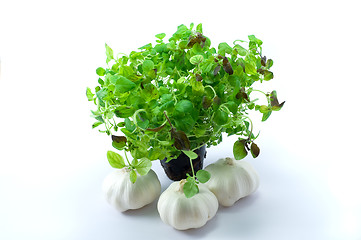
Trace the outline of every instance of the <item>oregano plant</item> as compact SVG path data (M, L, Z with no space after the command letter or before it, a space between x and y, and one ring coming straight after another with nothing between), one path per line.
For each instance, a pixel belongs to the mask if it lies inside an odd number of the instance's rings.
M215 48L211 46L211 41L203 32L202 24L189 26L179 25L177 31L166 40L166 33L155 34L155 43L146 44L127 54L114 54L113 50L105 43L106 65L96 69L98 84L94 90L87 88L86 97L95 104L96 108L91 111L95 121L92 127L110 136L115 149L131 154L133 161L126 164L120 155L110 150L107 155L110 165L116 168L128 167L132 170L131 179L134 183L138 174L144 175L150 170L152 161L166 159L170 161L176 158L183 152L189 157L190 162L198 156L193 151L205 145L209 147L218 145L223 139L222 133L239 136L233 147L234 158L238 160L247 156L249 151L253 157L259 156L260 150L255 141L258 136L253 134L253 124L248 111L259 111L262 115L262 121L266 121L273 111L280 111L285 103L279 103L276 90L268 93L255 88L252 84L271 80L274 76L271 70L273 61L262 54L262 41L253 35L249 35L247 40L236 40L230 45L224 41ZM199 170L196 174L193 169L188 175L184 190L187 197L191 197L198 192L197 184L205 182L211 177L207 171ZM251 97L253 92L264 94L264 100L259 104L260 99Z

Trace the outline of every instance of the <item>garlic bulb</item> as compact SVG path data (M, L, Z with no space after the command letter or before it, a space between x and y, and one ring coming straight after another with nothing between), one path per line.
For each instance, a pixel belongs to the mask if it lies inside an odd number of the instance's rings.
M211 177L209 181L204 184L216 195L216 196L220 204L224 206L231 206L238 200L254 192L258 188L259 184L259 177L257 173L250 163L242 160L235 160L232 158L223 158L208 166L204 169L211 173Z
M125 211L129 209L137 209L142 207L152 202L159 196L161 191L161 187L160 182L155 172L151 169L145 176L138 176L136 182L132 183L129 176L130 172L129 168L125 167L109 174L105 179L103 183L103 191L105 195L106 200L119 211L121 212Z
M218 202L215 196L207 187L202 184L198 184L199 191L196 195L188 199L183 192L183 186L186 180L180 180L172 183L161 195L158 202L158 211L163 222L164 222L179 230L184 230L192 228L199 228L205 225L207 221L214 217L218 209Z

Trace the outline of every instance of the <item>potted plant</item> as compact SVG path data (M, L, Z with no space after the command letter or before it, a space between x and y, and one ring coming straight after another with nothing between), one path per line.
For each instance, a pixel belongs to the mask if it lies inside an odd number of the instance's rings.
M253 35L248 36L248 41L235 40L232 47L225 42L220 43L217 48L212 47L210 39L203 34L202 24L197 25L191 24L189 28L184 25L178 26L177 30L166 42L164 33L156 34L156 44L149 43L132 52L128 55L122 54L115 55L110 47L106 43L106 67L97 67L96 72L99 78L94 92L88 87L86 93L89 101L93 101L97 108L91 112L96 121L92 126L111 136L113 148L124 152L127 161L127 165L121 156L112 151L108 151L108 160L113 167L120 168L127 166L131 181L136 182L137 176L144 175L150 170L152 161L160 160L169 178L175 180L185 179L183 189L186 197L190 198L199 192L198 183L206 182L211 175L206 171L202 170L206 147L216 146L223 141L223 134L240 136L233 146L234 159L243 159L249 152L256 158L260 151L255 142L258 136L254 134L252 121L248 115L249 110L262 112L262 121L266 121L273 111L279 111L285 102L278 103L276 91L267 93L255 88L252 84L271 80L274 76L270 69L274 62L262 54L262 41ZM258 99L252 99L252 92L261 92L264 96L263 104L258 104ZM129 161L127 156L129 152L133 159Z

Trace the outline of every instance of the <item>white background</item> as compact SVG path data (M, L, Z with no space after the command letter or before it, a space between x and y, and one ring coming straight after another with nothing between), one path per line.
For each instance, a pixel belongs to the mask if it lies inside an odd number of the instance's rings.
M0 59L1 63L0 98L0 239L197 239L329 239L352 240L361 239L360 148L360 128L358 119L360 115L360 16L357 1L146 1L9 1L0 0ZM282 111L273 113L267 122L254 121L255 127L262 132L257 142L262 152L258 159L246 158L257 170L261 178L261 186L255 194L239 201L231 208L220 207L217 216L200 229L185 231L176 231L161 221L156 208L156 202L140 210L118 213L105 202L100 189L102 180L112 170L106 159L106 151L111 149L110 138L90 128L94 121L89 116L93 105L86 100L85 91L87 86L94 88L97 83L96 68L105 65L105 42L116 52L128 52L155 40L154 35L163 32L169 37L181 23L188 25L192 22L203 23L204 34L211 38L213 47L224 41L231 43L236 39L247 39L247 35L254 34L264 42L264 54L273 59L275 78L263 86L264 91L278 90L279 101L287 100ZM221 157L232 156L233 137L216 147L209 149L205 166ZM157 161L153 166L161 181L163 190L170 184Z

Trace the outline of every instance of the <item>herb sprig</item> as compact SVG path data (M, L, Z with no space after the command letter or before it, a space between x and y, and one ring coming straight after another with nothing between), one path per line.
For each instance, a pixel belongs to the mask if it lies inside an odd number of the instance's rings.
M140 162L146 162L147 167L151 161L166 158L170 161L180 155L182 151L191 159L195 157L192 151L204 145L215 146L222 142L222 133L240 136L233 146L233 152L236 159L243 159L250 150L253 157L257 157L260 151L254 141L258 136L253 135L253 124L248 115L249 110L259 111L262 115L262 121L266 121L273 111L279 111L285 103L278 103L276 91L266 93L253 87L253 83L272 80L274 76L271 69L273 61L262 54L262 41L253 35L248 35L248 41L236 40L231 47L227 42L220 43L217 48L211 47L211 40L203 34L202 24L191 24L189 28L184 25L178 26L177 31L165 42L166 33L155 34L157 44L148 43L127 55L114 55L113 50L105 44L107 68L97 67L98 83L94 92L87 87L86 94L89 101L93 101L97 108L91 114L96 120L92 128L100 128L99 131L112 136L112 144L114 148L130 153L135 160L127 166L136 171ZM198 182L204 182L208 175L203 171L189 175L185 187L187 196L193 196ZM260 105L256 104L257 100L251 98L251 92L260 92L265 95L267 102Z
M149 159L145 158L139 159L133 159L132 162L129 161L126 154L125 153L126 159L128 164L125 164L123 157L117 153L116 153L112 151L108 151L107 154L108 161L111 166L118 169L127 168L130 172L130 182L135 183L137 178L137 174L144 175L146 175L149 171L151 169L152 163Z

